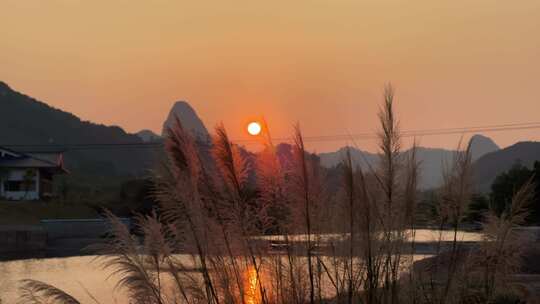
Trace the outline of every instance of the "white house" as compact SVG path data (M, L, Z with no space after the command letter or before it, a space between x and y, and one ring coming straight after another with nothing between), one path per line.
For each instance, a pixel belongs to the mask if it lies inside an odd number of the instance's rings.
M67 173L63 165L63 158L61 153L55 152L18 152L6 148L0 147L0 198L11 200L38 200L52 195L52 180L54 175Z

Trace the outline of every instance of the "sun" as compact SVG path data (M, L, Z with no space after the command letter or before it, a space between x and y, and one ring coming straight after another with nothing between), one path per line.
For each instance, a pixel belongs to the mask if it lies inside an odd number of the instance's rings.
M255 122L250 122L247 127L247 130L250 135L255 136L260 134L262 130L261 124L258 122L253 121Z

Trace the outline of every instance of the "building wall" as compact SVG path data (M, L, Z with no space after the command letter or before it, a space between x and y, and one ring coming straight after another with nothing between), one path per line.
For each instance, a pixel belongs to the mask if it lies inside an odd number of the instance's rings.
M39 170L32 169L35 173L33 178L34 186L29 190L21 189L18 191L11 191L6 188L5 182L20 182L24 181L28 169L9 169L7 174L2 177L0 192L1 196L7 199L12 200L38 200L40 191L39 190L39 181L40 177Z

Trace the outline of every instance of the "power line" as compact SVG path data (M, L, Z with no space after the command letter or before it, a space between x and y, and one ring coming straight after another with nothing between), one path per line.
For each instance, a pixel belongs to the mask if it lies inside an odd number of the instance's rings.
M533 123L522 123L506 124L471 127L453 128L407 130L401 132L401 137L415 137L439 135L444 135L459 134L479 132L490 132L515 130L534 129L540 129L540 122ZM333 141L337 141L353 139L374 139L378 138L377 133L355 133L351 134L340 134L316 136L304 136L304 141L316 142ZM272 138L272 140L279 141L291 141L291 138ZM250 142L257 142L259 141L247 139L248 140L240 140L234 141L243 143Z
M13 148L26 149L33 148L32 151L36 153L43 152L48 152L47 148L48 149L69 150L89 150L96 149L119 148L159 148L163 147L163 143L157 142L153 143L98 143L76 144L0 144L0 146L8 148ZM35 150L37 149L44 149L42 150Z
M402 137L417 137L442 135L463 134L479 132L494 132L520 130L540 129L540 122L530 122L528 123L516 123L470 127L429 129L405 130L401 132ZM158 142L152 143L87 143L65 144L0 144L0 146L11 148L28 149L32 148L33 150L40 149L79 150L110 149L124 148L129 149L137 148L144 149L154 149L163 147L163 143ZM373 132L369 133L339 134L330 135L304 136L304 142L325 142L355 140L372 140L378 138L377 133ZM261 142L256 139L239 139L231 141L234 143L243 144L256 144ZM280 137L271 139L276 142L289 142L293 140L289 137Z

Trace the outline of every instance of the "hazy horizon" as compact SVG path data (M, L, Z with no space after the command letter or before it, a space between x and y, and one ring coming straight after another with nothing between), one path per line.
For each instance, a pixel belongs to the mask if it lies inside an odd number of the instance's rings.
M540 72L540 37L536 34L540 24L540 2L531 0L499 3L488 1L419 2L389 1L310 1L258 3L244 1L240 7L223 2L216 3L156 1L151 4L126 1L92 2L71 0L35 1L8 1L0 3L1 34L0 79L16 90L87 120L108 125L117 125L132 133L146 128L159 133L172 104L178 100L187 100L210 130L222 120L234 139L246 139L244 127L250 117L264 116L271 126L273 137L288 137L295 122L300 122L306 136L374 132L377 126L376 114L385 82L395 85L397 111L403 130L450 128L539 121L540 105L537 89ZM540 140L538 129L484 133L502 147L524 140ZM455 148L461 135L419 137L421 146ZM334 150L348 143L337 141L310 144L310 148L319 152ZM374 141L358 141L359 148L374 151Z

